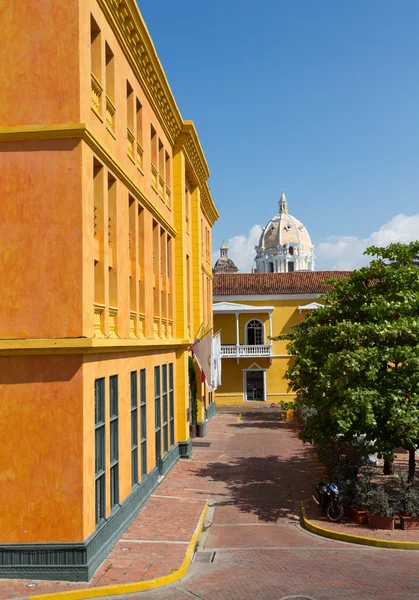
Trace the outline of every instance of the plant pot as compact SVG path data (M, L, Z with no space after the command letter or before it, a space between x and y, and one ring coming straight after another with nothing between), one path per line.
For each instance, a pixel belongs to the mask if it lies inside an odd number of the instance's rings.
M402 530L415 530L419 529L419 517L404 516L402 515L400 516L401 526Z
M394 523L395 519L393 515L389 517L385 516L374 515L368 514L368 522L371 528L375 529L394 530Z
M191 438L195 438L197 433L197 428L196 424L191 424L190 427L190 436Z
M353 522L357 524L368 524L368 510L359 510L354 507L346 506L344 508L344 514Z

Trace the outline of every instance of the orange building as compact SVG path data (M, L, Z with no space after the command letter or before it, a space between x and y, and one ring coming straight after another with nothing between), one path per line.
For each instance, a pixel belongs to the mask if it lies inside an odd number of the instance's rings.
M179 457L191 456L188 416L188 349L199 326L212 325L211 229L218 216L207 185L209 171L192 121L183 121L135 0L44 0L40 3L24 0L8 4L2 36L3 66L0 77L2 100L0 107L0 275L2 283L0 306L0 493L1 497L0 577L19 577L88 580L157 484L159 475L167 473ZM202 424L213 409L206 394L198 415Z

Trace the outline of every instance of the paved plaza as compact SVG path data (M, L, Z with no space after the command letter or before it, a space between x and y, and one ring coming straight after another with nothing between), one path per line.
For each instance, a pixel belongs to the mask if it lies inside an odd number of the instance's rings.
M301 529L298 520L300 499L308 500L312 492L312 485L319 473L314 454L299 441L295 424L280 422L278 412L266 409L241 415L230 413L219 414L210 422L208 436L196 441L192 460L180 462L155 491L148 503L98 571L89 587L147 579L168 573L180 566L188 543L206 501L210 500L210 510L194 561L184 579L165 588L123 596L145 600L237 600L278 600L292 596L322 600L371 600L387 598L393 600L414 600L419 597L419 551L392 550L363 547L317 537ZM2 582L2 598L23 598L28 592L25 582ZM38 583L35 593L80 589L87 584Z

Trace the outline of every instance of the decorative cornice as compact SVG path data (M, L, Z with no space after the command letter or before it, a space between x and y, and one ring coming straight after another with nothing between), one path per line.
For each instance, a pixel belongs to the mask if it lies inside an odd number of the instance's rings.
M134 0L97 0L99 5L103 12L130 64L137 78L141 84L154 110L158 115L165 132L173 145L181 132L182 119L158 56L149 33L138 8Z
M172 145L184 148L198 184L201 190L202 206L211 227L219 216L218 212L212 200L208 186L206 182L209 176L209 170L198 137L193 121L183 121L150 35L139 10L135 0L97 0L138 80L142 86L153 109L158 116L161 124Z
M161 215L155 206L144 194L137 185L102 144L87 127L84 123L78 123L74 124L42 125L30 125L4 128L0 128L0 141L15 141L36 140L59 139L80 139L84 141L104 164L125 184L130 191L140 202L159 222L167 231L172 237L176 237L177 233L176 229Z
M192 177L200 189L201 203L201 207L210 225L213 226L215 222L219 217L219 214L212 199L210 191L207 182L210 174L206 160L201 147L194 123L191 121L184 121L181 132L176 142L175 151L182 150L192 171Z
M219 214L215 205L212 199L211 193L207 183L205 183L201 192L201 206L206 216L209 223L212 227L219 217Z

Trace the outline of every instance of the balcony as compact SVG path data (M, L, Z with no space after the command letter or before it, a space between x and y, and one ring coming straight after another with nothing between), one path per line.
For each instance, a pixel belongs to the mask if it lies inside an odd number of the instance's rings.
M229 358L252 357L272 357L272 345L268 344L269 345L221 345L221 352L222 358Z

